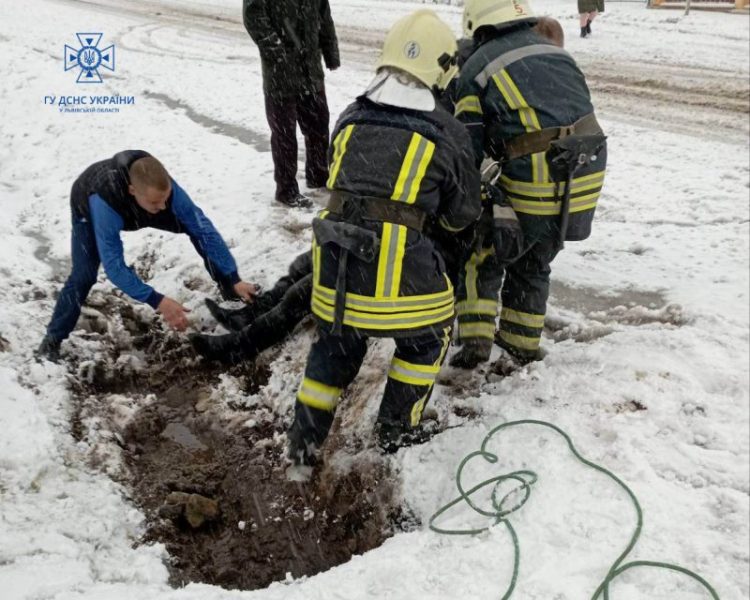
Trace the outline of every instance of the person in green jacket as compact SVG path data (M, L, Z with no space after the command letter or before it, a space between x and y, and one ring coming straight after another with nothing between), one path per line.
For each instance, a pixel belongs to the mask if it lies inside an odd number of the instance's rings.
M338 43L328 0L243 0L243 19L245 28L259 48L263 77L266 115L271 131L271 145L276 186L275 200L293 207L308 207L312 205L309 198L301 194L297 180L297 147L296 128L298 123L305 138L306 152L305 176L308 189L324 188L328 177L329 112L324 85L323 60L328 69L333 70L340 66Z

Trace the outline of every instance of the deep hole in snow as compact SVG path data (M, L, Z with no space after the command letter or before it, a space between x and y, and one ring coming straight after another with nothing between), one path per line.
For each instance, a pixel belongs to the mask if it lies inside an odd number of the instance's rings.
M333 432L328 445L350 453L345 468L319 467L310 483L303 485L287 481L285 474L285 416L263 407L236 407L215 397L222 392L218 384L225 368L199 361L181 338L163 332L157 321L143 322L127 303L114 298L98 309L109 325L88 323L89 334L74 336L75 356L67 355L76 374L71 380L76 402L71 426L75 437L89 444L92 465L102 468L127 487L134 503L146 514L147 530L141 543L160 542L166 545L172 584L177 586L196 581L232 588L257 589L291 576L313 575L381 545L398 528L412 527L415 523L398 504L396 476L390 470L388 461L375 452L356 448ZM245 394L265 386L271 373L266 365L233 367L228 373L239 381ZM94 449L106 437L119 459Z

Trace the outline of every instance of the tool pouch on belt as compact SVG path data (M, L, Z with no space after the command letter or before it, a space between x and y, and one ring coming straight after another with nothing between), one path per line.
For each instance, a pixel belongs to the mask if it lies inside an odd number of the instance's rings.
M570 197L572 180L578 170L591 164L604 147L607 138L602 132L588 135L572 135L552 142L546 154L546 158L551 179L556 183L555 192L555 200L562 202L560 214L560 236L559 247L563 247L567 232L570 213ZM560 188L564 183L564 193L560 199Z
M524 240L524 235L514 209L508 201L503 191L494 185L490 184L484 184L492 201L492 237L497 259L503 265L510 264L519 258L523 252Z
M317 243L321 246L330 243L337 245L340 249L336 286L334 321L331 332L335 335L339 335L342 329L346 300L346 277L348 258L350 253L360 260L369 263L373 262L379 254L380 239L375 232L351 223L315 218L312 224L313 230Z

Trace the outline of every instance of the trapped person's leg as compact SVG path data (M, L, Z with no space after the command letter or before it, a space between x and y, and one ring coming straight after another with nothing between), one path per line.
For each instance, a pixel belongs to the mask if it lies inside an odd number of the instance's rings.
M287 291L297 282L312 273L312 261L311 252L308 251L296 257L289 267L288 273L279 279L273 288L257 296L253 302L239 309L233 310L222 308L214 301L206 298L206 304L214 318L225 327L232 331L238 331L250 325L255 319L276 307L282 300Z
M50 358L56 358L61 342L68 337L75 327L81 312L81 307L96 281L100 261L93 228L89 221L74 216L72 227L71 244L72 270L65 284L58 297L52 317L39 353Z
M391 362L386 385L377 420L379 442L384 451L395 451L398 447L424 441L424 433L418 427L421 421L423 411L429 399L436 379L444 359L450 340L450 328L446 328L441 335L429 336L417 338L399 338L395 339L397 347Z
M325 187L329 175L327 158L329 141L329 124L330 116L325 91L322 87L319 91L303 94L298 101L298 116L300 128L305 138L306 154L305 176L308 187L313 188Z
M298 147L296 136L297 108L295 99L275 96L266 94L265 99L266 116L271 132L271 148L274 165L274 176L276 184L275 199L287 203L299 196L299 188L296 180Z
M310 311L312 288L312 274L309 274L290 287L278 303L264 313L259 315L245 327L238 331L218 336L195 334L189 336L190 342L198 353L208 359L219 360L227 364L235 364L244 360L251 360L264 350L284 340Z
M289 432L289 457L298 464L311 464L314 460L315 453L325 440L333 422L335 410L342 392L354 379L360 368L367 349L366 339L353 329L346 327L340 336L334 336L323 329L319 328L318 333L319 337L312 345L308 358L303 381L298 391L295 406L295 417Z

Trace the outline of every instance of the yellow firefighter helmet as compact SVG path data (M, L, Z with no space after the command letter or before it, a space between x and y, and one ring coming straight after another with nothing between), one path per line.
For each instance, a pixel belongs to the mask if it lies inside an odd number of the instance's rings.
M495 25L536 18L527 0L465 0L463 18L464 34L471 38L479 27L490 25Z
M441 20L435 12L424 8L414 12L396 22L386 36L381 56L376 66L377 70L386 67L394 67L412 75L431 89L435 86L443 90L459 70L456 64L457 48L456 38L448 25Z

